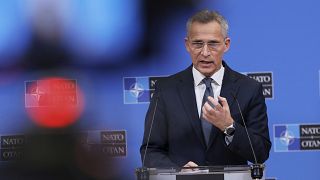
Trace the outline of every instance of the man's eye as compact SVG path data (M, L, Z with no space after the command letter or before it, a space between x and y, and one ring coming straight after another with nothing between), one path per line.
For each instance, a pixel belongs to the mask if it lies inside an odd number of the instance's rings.
M208 46L212 47L216 47L219 43L208 43Z
M203 43L201 42L193 42L192 44L196 47L202 47L203 45Z

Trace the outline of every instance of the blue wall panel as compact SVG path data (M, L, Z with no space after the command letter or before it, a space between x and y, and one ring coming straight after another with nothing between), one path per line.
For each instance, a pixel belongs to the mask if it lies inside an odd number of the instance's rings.
M185 68L191 64L190 58L184 47L185 23L190 15L197 10L204 9L216 9L228 19L230 28L231 48L225 56L226 62L234 69L240 72L272 72L273 80L273 98L266 100L268 109L270 136L273 145L269 159L266 163L266 176L285 180L316 179L318 175L318 163L320 159L320 147L316 150L308 150L276 152L274 138L274 126L281 124L286 125L320 124L320 53L320 25L319 21L320 13L318 9L320 2L314 0L296 1L285 0L281 1L274 0L264 1L245 0L241 1L233 0L213 2L209 0L198 2L194 10L181 10L173 14L171 18L162 23L158 33L153 35L160 41L155 42L159 49L154 53L144 57L134 56L125 58L121 54L121 61L129 62L114 67L100 68L63 68L50 74L76 79L85 94L85 110L78 123L79 131L114 130L126 130L127 136L127 156L115 158L126 179L134 179L134 169L141 166L139 148L142 140L144 125L144 119L149 103L133 104L124 104L124 77L142 77L165 76L173 74ZM38 79L50 73L41 71L26 71L20 70L10 74L0 71L0 135L23 133L25 129L33 126L24 109L24 81ZM121 44L126 42L122 40L114 46L121 49ZM139 19L139 29L142 23ZM141 31L136 28L134 32ZM129 42L131 46L134 40Z

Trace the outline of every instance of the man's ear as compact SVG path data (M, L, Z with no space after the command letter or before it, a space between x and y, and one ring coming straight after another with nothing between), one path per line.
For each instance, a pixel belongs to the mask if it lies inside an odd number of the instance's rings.
M184 38L185 43L185 47L188 52L190 53L191 49L190 50L189 42L187 37Z
M225 46L224 52L227 52L228 51L230 47L231 39L228 37L226 37L225 42L224 40Z

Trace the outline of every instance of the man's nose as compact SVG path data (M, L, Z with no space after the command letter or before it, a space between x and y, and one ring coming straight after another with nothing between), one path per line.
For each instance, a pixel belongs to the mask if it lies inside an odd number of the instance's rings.
M201 54L204 56L209 56L210 54L210 52L207 44L205 43L202 48L201 50Z

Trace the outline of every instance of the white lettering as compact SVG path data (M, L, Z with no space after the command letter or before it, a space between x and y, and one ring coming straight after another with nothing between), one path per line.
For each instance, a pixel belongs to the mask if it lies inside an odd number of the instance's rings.
M6 151L2 154L5 160L6 159L20 159L22 156L22 152L12 151Z
M302 141L301 143L302 147L315 148L319 148L320 146L320 140L310 140L306 141Z
M263 95L266 96L271 96L271 89L263 89Z
M127 154L125 152L125 147L113 147L105 146L107 147L103 147L102 151L105 153L109 154L110 155L123 155Z
M23 145L24 143L24 139L22 138L6 138L8 139L3 139L3 145Z
M267 83L271 82L271 77L267 75L261 76L263 75L259 76L249 76L252 78L261 83L264 83L262 82Z
M320 127L307 127L305 128L301 128L302 135L320 135Z
M104 134L102 135L104 140L111 141L118 141L123 142L125 140L125 136L122 134Z
M154 87L157 81L158 80L151 80L151 87Z
M75 82L69 81L57 81L59 82L55 82L53 85L54 90L59 91L71 90L75 90L76 88Z

